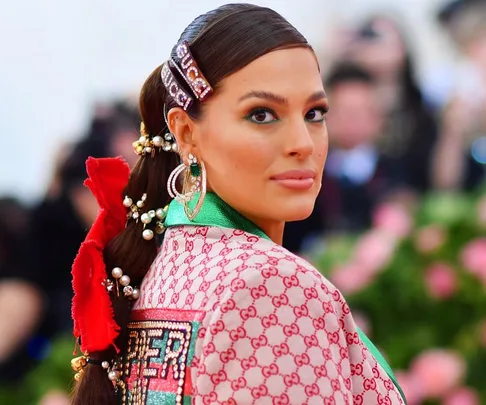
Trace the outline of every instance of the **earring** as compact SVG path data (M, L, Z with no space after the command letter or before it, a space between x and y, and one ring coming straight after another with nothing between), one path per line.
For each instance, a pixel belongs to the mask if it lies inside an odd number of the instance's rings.
M171 152L177 153L178 149L178 147L174 134L171 133L170 130L167 117L166 105L164 103L163 110L163 114L166 125L168 129L168 132L164 135L164 139L165 141L162 146L162 149L166 152Z
M188 160L189 164L182 163L170 174L167 185L169 195L177 201L184 205L184 209L187 217L192 221L198 214L203 204L206 193L206 172L204 162L199 163L196 157L189 153ZM184 174L182 193L177 190L176 183L180 174ZM199 194L198 198L193 209L190 204L197 194Z

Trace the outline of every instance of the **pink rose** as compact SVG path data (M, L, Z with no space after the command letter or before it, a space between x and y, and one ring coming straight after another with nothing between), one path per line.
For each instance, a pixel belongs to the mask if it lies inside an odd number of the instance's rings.
M334 284L344 295L357 293L367 287L371 282L373 278L373 274L364 270L364 269L357 264L350 263L346 265L340 266L334 269L331 276L331 280Z
M442 247L446 240L447 236L445 230L441 227L437 225L430 225L419 230L416 235L415 240L415 245L418 251L424 253L430 253L435 251Z
M443 263L435 263L425 271L425 283L431 296L442 299L448 298L454 294L457 288L457 277L455 271L450 265Z
M384 203L375 210L373 217L373 223L376 228L384 231L397 238L403 238L409 235L413 227L412 219L408 212L400 205L392 203Z
M461 259L463 264L466 269L476 276L486 284L486 238L481 238L473 241L467 244L463 249L461 255Z
M474 390L470 388L466 387L462 387L450 393L442 403L444 405L480 405L480 399L478 393Z
M417 405L421 403L424 398L423 395L423 389L421 385L420 380L413 374L398 370L395 373L398 382L403 391L405 396L407 400L408 405Z
M444 350L437 349L424 352L414 360L411 366L411 371L421 383L425 397L434 398L441 398L449 392L459 384L464 376L465 370L465 364L463 358L454 352Z
M355 248L353 262L359 264L364 271L375 273L383 269L388 264L392 257L396 246L396 240L380 230L371 230L362 237L358 242Z

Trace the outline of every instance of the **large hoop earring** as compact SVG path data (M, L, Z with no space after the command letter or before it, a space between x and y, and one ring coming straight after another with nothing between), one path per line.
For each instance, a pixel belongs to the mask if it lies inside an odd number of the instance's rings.
M206 193L206 172L204 162L198 163L198 159L191 154L188 155L189 165L183 163L177 167L170 175L167 183L167 187L169 195L184 206L185 213L189 220L193 221L200 211L203 204ZM184 174L182 193L177 190L177 179L182 174ZM197 200L194 205L193 200L197 195Z

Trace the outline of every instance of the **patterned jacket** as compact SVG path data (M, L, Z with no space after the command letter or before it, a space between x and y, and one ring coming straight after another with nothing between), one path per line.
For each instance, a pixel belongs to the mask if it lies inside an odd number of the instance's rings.
M145 278L129 326L129 349L124 361L124 376L127 388L123 396L123 404L233 404L244 405L255 404L396 405L404 403L398 389L361 340L349 308L341 293L310 264L269 240L239 230L210 226L179 226L168 229L157 258Z

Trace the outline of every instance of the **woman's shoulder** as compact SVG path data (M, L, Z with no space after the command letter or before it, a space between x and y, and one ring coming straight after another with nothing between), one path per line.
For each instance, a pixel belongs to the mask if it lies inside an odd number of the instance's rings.
M256 242L247 244L236 241L228 246L238 253L236 257L239 259L237 268L233 268L228 274L228 278L233 283L243 283L233 280L242 280L248 288L259 288L271 295L278 295L279 292L289 294L304 294L305 297L344 302L344 298L332 283L319 273L317 269L310 263L279 245L269 240L260 239ZM232 260L228 256L228 266Z
M286 249L270 240L239 230L216 227L193 227L185 226L170 231L161 256L163 260L163 266L159 266L167 275L166 280L173 272L172 268L177 267L178 273L184 273L188 271L194 271L208 282L220 297L224 289L229 294L234 293L238 286L244 286L248 289L258 288L262 291L268 291L268 295L287 293L293 295L304 294L324 300L331 299L339 301L344 301L342 297L335 287L309 263Z

